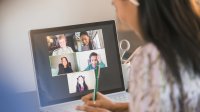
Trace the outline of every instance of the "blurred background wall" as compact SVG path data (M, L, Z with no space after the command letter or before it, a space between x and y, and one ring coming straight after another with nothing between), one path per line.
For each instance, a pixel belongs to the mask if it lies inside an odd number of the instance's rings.
M32 29L37 29L63 26L77 24L100 21L111 20L115 19L115 10L111 3L112 0L0 0L0 45L1 53L0 51L1 58L0 62L4 64L2 65L7 68L8 73L9 81L16 86L19 91L23 92L30 91L34 91L36 88L34 72L34 67L32 61L32 57L31 48L29 40L29 31ZM125 37L132 41L132 36L135 37L130 31L118 31L120 39ZM131 52L136 48L134 47Z

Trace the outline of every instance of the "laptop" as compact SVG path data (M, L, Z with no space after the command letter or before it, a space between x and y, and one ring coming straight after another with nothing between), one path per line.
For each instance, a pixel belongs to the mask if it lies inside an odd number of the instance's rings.
M127 101L127 93L125 92L123 76L122 72L117 38L115 21L113 20L98 22L73 25L60 27L30 30L30 44L31 42L33 60L35 71L35 76L39 103L41 112L76 112L75 107L78 105L82 105L81 97L89 93L93 92L95 85L96 76L95 75L95 70L98 65L101 70L99 80L99 91L112 99L116 101Z

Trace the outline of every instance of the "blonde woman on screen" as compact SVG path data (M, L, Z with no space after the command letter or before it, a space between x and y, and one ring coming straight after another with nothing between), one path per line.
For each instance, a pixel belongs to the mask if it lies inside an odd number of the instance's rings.
M55 49L52 54L52 56L61 55L65 55L71 53L73 53L73 51L71 47L67 46L67 40L64 34L63 35L59 35L58 40L60 48Z

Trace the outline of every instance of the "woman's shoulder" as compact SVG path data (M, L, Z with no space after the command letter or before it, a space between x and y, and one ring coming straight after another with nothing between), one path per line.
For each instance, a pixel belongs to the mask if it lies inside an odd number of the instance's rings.
M64 67L63 64L62 65L60 62L59 67Z
M145 43L145 44L137 48L134 53L134 57L147 58L153 61L158 59L160 56L160 52L157 48L153 43Z
M142 49L150 52L150 51L155 50L157 50L157 47L152 43L144 43L146 44L142 45Z

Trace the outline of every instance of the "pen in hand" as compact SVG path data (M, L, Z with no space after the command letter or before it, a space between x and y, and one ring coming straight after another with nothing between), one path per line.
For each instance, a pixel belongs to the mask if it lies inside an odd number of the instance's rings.
M94 104L97 102L95 102L97 98L98 87L99 83L100 69L100 68L99 64L95 70L95 76L96 80L95 83L95 88L93 92L93 100Z

